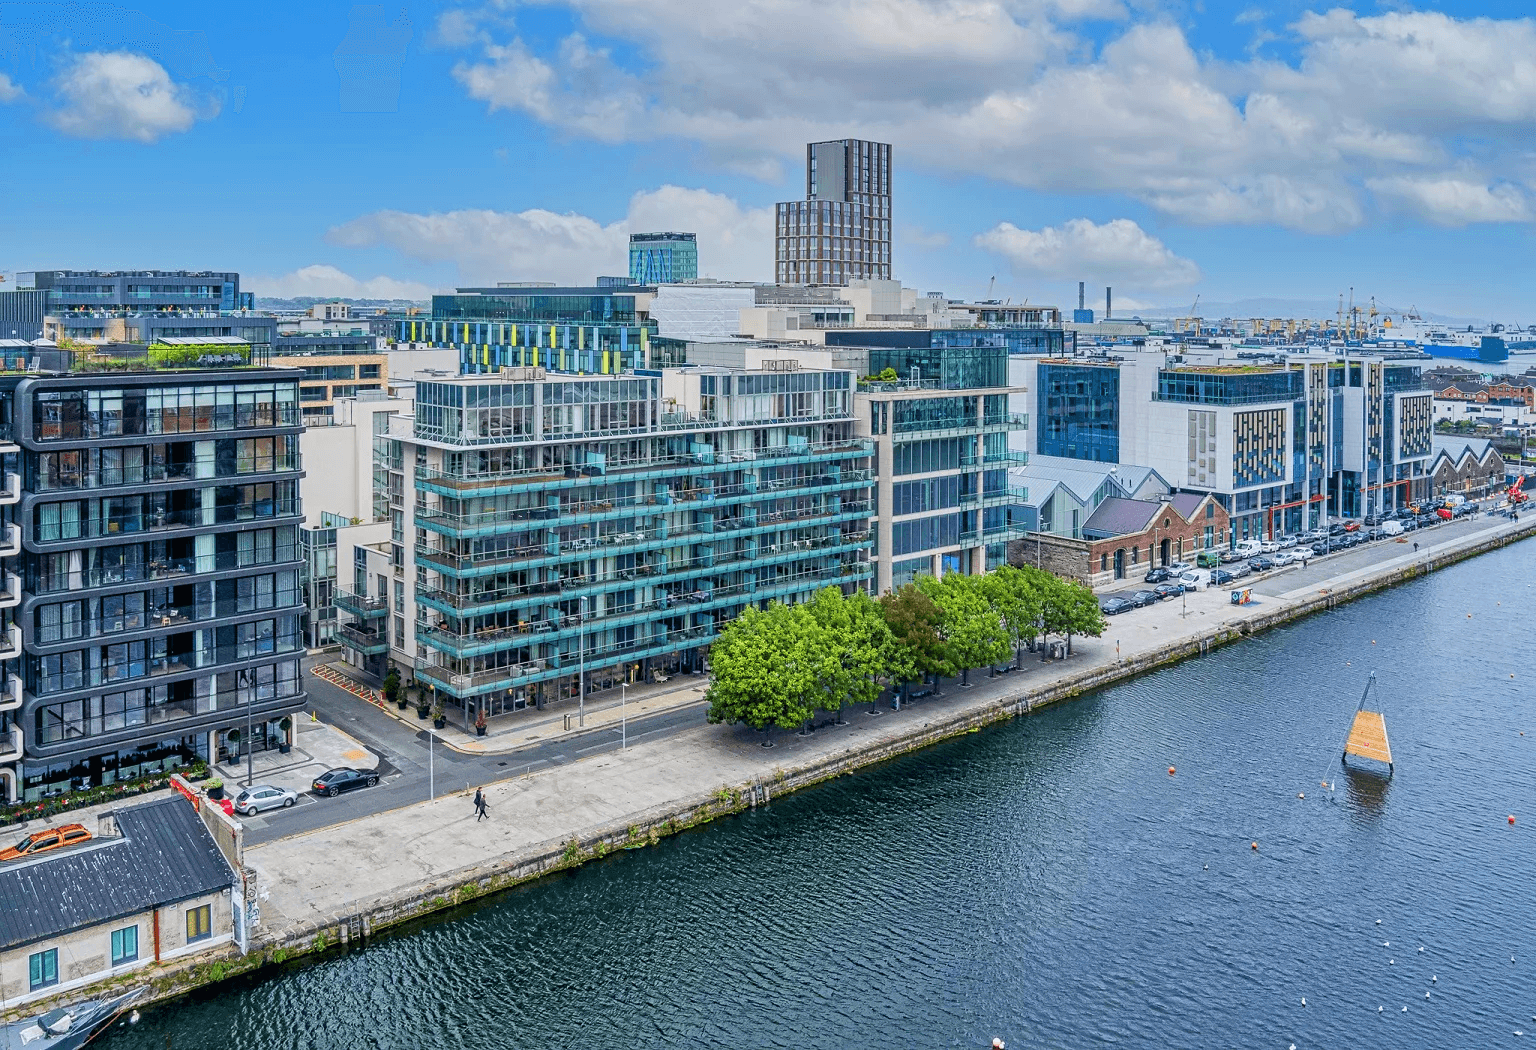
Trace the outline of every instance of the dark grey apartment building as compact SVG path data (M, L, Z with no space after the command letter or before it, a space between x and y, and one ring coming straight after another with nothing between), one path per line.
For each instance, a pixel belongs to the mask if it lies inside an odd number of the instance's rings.
M854 278L890 279L891 273L891 145L864 140L847 139L808 144L806 199L776 204L776 283L845 285Z
M138 347L48 356L50 370L0 377L0 424L6 473L0 495L0 642L5 671L0 680L0 788L6 799L40 799L283 743L282 718L303 708L300 561L299 370L261 367L259 355L228 354L226 368L178 369L175 355Z
M240 291L238 273L206 271L88 271L56 270L17 273L17 289L47 295L41 336L50 340L101 340L148 343L168 338L237 338L258 347L271 345L276 333L276 318L251 313L254 307L254 294Z

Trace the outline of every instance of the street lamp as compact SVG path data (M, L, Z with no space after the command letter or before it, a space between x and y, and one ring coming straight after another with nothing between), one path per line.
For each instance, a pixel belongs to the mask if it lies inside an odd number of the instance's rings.
M578 726L584 728L585 677L584 672L585 655L584 636L586 599L584 595L579 601L578 622L578 654L579 660L578 683Z
M627 699L627 679L621 682L621 750L627 749L627 711L625 706Z
M237 683L245 692L246 722L247 722L245 738L247 753L247 773L246 786L250 787L253 783L253 768L254 746L251 687L254 673L252 669L242 669L237 676Z

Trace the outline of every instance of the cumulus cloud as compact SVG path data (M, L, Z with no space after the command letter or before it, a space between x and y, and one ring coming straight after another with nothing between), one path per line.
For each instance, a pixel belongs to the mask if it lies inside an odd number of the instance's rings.
M0 103L8 103L22 97L25 93L21 86L15 83L5 73L0 73Z
M331 229L326 236L332 243L349 247L387 246L417 261L454 263L464 283L537 279L584 285L600 274L627 274L627 239L630 232L685 230L698 234L701 275L749 279L765 276L772 263L772 209L746 209L729 197L703 190L668 185L633 196L625 219L606 223L581 214L532 209L519 212L469 209L427 214L398 211L376 211Z
M315 264L300 268L287 274L269 277L253 276L245 283L259 296L281 298L318 297L425 300L436 290L426 284L384 276L358 279L331 265Z
M164 67L145 55L124 51L76 54L54 84L60 105L49 114L49 120L59 131L75 137L97 139L118 138L152 144L165 135L189 130L200 116L216 116L217 104L200 104L187 87L174 82Z
M1100 225L1081 217L1059 225L1030 231L1005 222L974 238L977 246L1005 257L1018 275L1062 279L1091 277L1096 281L1126 285L1133 288L1157 289L1189 285L1201 279L1199 268L1193 261L1179 256L1131 219L1115 219Z
M604 141L686 140L721 167L775 180L800 163L800 143L854 133L895 143L897 163L1004 180L1047 192L1127 195L1188 223L1271 224L1323 233L1358 225L1372 216L1373 181L1435 177L1475 154L1494 182L1521 182L1527 173L1526 145L1536 119L1536 23L1529 19L1460 19L1430 11L1363 16L1342 8L1303 16L1286 29L1297 57L1290 63L1255 57L1228 60L1195 53L1182 29L1156 15L1093 0L747 0L733 5L701 5L691 0L564 0L579 28L556 46L534 43L465 9L443 34L470 49L453 71L465 91L490 109L523 112L565 133ZM1126 27L1097 48L1073 29L1074 18L1126 17ZM784 33L781 26L810 24L816 33Z
M1526 194L1517 187L1509 184L1491 186L1482 181L1452 175L1436 177L1398 177L1368 180L1367 186L1390 205L1437 225L1456 226L1479 223L1524 222L1532 217L1530 202Z

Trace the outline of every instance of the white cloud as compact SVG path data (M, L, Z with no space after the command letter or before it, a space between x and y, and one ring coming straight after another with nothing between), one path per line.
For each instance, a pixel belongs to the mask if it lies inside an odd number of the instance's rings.
M209 105L205 115L189 89L174 82L163 66L145 55L122 51L112 52L92 52L76 55L54 85L61 105L49 115L50 122L60 131L76 137L97 139L116 138L152 143L167 134L189 130L199 117L217 115L217 105Z
M942 231L929 231L917 226L910 226L899 229L897 239L902 246L909 246L924 250L933 250L947 246L950 242L950 235Z
M280 298L321 297L424 300L437 290L426 284L383 276L361 279L352 276L333 266L314 263L284 275L269 277L253 276L245 282L258 296Z
M386 210L365 215L332 229L326 236L332 243L350 247L386 246L418 261L454 263L465 284L492 283L498 280L551 280L572 284L588 284L597 276L627 274L627 238L631 231L689 230L698 234L701 275L749 279L767 276L772 260L772 209L746 209L729 197L702 190L667 185L632 197L626 218L606 224L584 215L533 209L513 213L478 209L425 214Z
M1009 181L1051 193L1127 195L1189 223L1272 224L1322 233L1357 226L1376 213L1369 198L1376 180L1434 177L1474 156L1495 184L1529 181L1527 142L1536 126L1536 23L1529 19L1460 19L1427 11L1365 16L1343 9L1305 15L1287 29L1299 57L1292 62L1195 54L1181 28L1155 14L1137 14L1122 32L1097 49L1072 31L1071 18L1126 16L1117 3L1034 0L743 0L738 4L702 5L693 0L564 0L581 28L555 47L536 45L483 19L453 34L474 49L453 71L470 96L497 110L521 111L567 134L611 142L679 139L699 144L714 165L774 180L799 167L802 142L858 134L895 143L896 163ZM815 33L783 33L782 26L807 26Z
M1519 188L1508 184L1490 186L1482 181L1450 175L1424 178L1398 177L1368 180L1367 185L1373 192L1398 208L1438 225L1455 226L1477 223L1528 221L1533 217L1529 199Z
M21 86L12 81L6 74L0 72L0 103L8 103L22 97L25 93Z
M1030 231L1005 222L974 238L975 245L1005 257L1018 275L1064 279L1090 279L1095 283L1124 284L1133 288L1152 289L1191 285L1200 279L1199 267L1193 262L1176 254L1130 219L1115 219L1100 225L1081 217L1059 225Z

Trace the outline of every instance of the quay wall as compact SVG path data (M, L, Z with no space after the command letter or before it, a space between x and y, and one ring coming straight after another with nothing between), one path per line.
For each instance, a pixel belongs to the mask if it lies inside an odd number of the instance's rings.
M708 793L685 796L612 822L572 830L569 837L505 855L367 900L354 911L278 930L257 928L247 955L230 949L127 975L69 995L70 1000L137 985L149 991L142 1005L169 999L202 987L271 966L285 965L363 944L375 934L580 865L622 849L643 848L669 836L829 780L1163 667L1405 582L1536 533L1536 513L1530 519L1492 534L1477 534L1444 550L1339 577L1309 595L1276 600L1274 609L1262 609L1175 637L1162 645L1107 664L1072 670L1069 665L1049 683L1022 686L990 701L960 710L935 710L933 719L893 737L855 746ZM41 1003L0 1016L32 1015L54 1004Z

